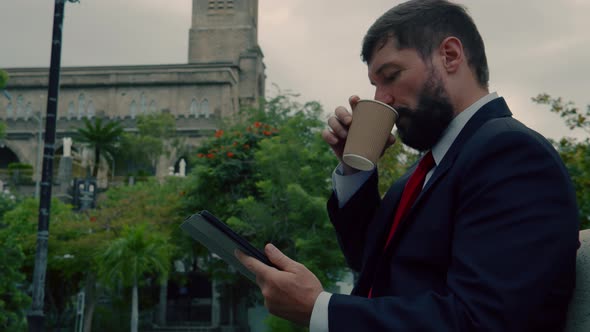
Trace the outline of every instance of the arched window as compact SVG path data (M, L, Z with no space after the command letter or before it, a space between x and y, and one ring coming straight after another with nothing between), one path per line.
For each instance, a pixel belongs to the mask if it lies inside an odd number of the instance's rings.
M135 100L132 100L131 104L130 105L130 115L132 119L136 119L135 118L137 114L137 104Z
M209 103L207 99L204 99L201 104L201 111L207 119L211 114L209 108Z
M140 98L140 110L141 114L145 114L147 111L147 99L144 93L142 91Z
M31 118L33 113L32 106L30 102L28 102L25 109L25 115L24 119L27 120Z
M24 107L25 109L24 102L24 97L21 95L20 94L17 98L16 113L16 118L24 118L24 111L25 113Z
M78 100L78 119L82 119L85 115L85 97L83 93L79 95Z
M151 100L149 108L149 112L150 114L154 114L157 113L157 105L155 101L153 100Z
M7 119L12 119L14 115L12 103L10 102L9 102L6 109L7 117Z
M193 98L191 102L190 109L189 108L189 113L191 116L198 117L198 103L196 99L197 98Z
M70 120L75 118L76 116L75 108L74 103L75 102L71 101L70 102L68 105L68 116L67 116Z
M89 101L87 109L87 116L90 120L91 119L95 116L95 107L93 103L93 101Z

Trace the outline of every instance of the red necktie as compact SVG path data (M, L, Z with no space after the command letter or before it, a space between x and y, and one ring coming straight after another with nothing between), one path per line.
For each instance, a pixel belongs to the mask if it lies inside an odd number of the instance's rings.
M392 224L384 247L384 251L389 244L401 220L408 212L417 198L424 185L425 178L428 172L436 165L431 151L429 152L425 154L414 171L406 184ZM368 294L368 298L372 298L372 286Z

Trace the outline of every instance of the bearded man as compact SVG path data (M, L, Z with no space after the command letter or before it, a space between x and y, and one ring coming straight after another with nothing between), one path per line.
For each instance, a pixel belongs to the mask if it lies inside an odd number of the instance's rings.
M488 90L489 74L483 41L472 19L463 7L444 0L407 1L389 10L372 25L363 40L362 57L367 64L370 83L375 86L375 99L394 107L400 114L396 127L403 143L424 153L419 163L393 184L383 198L378 193L378 171L358 171L340 162L333 175L334 192L328 203L328 211L348 264L359 276L351 295L326 293L315 276L303 266L285 256L272 245L267 245L266 252L278 269L268 267L251 258L239 255L243 263L255 273L270 312L309 327L311 331L560 331L564 328L567 309L575 282L575 263L579 224L575 192L566 169L552 145L540 135L514 119L504 99ZM346 107L338 107L322 135L340 160L353 117ZM357 95L348 99L352 109L360 99Z

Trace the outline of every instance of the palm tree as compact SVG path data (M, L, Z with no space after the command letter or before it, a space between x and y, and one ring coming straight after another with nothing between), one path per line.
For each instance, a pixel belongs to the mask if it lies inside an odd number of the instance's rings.
M168 243L168 238L160 233L149 231L145 224L124 229L121 237L111 242L104 251L100 252L98 256L98 266L100 278L108 285L114 287L118 286L119 282L125 286L132 286L131 332L137 332L138 326L138 284L140 279L147 273L157 273L161 279L167 278L169 272L171 256L171 247Z
M103 124L103 118L95 118L93 122L88 119L84 118L84 128L77 128L77 140L88 145L94 149L94 162L93 177L97 177L100 162L100 158L103 154L108 160L112 160L113 157L117 150L119 141L123 132L123 128L119 122L107 122Z

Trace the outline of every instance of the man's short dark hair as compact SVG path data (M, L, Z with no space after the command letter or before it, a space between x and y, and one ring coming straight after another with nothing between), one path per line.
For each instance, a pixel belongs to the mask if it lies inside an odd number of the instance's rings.
M452 36L456 37L461 41L469 65L474 71L479 84L483 87L488 87L489 74L484 44L475 24L464 7L445 0L412 0L396 6L385 13L372 25L364 37L361 54L363 61L367 63L371 60L376 47L386 42L388 38L394 38L399 49L414 48L421 56L425 62L445 38Z

